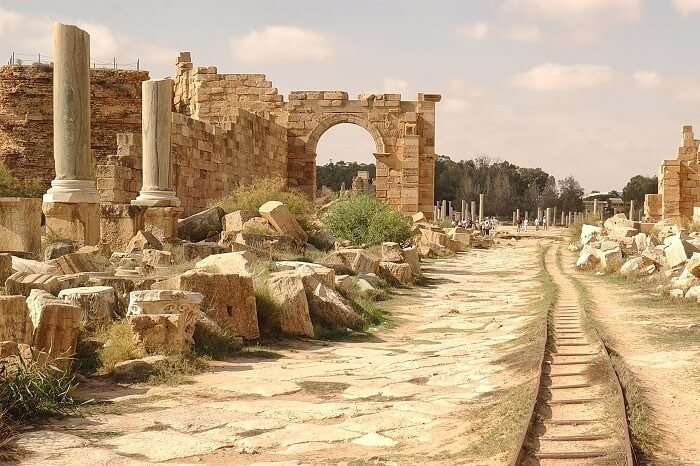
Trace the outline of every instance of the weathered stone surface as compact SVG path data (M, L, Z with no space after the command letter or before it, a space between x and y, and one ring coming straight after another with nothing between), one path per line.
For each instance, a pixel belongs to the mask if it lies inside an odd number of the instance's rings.
M111 322L113 318L115 302L116 301L114 288L106 286L94 286L90 287L85 287L64 289L59 292L58 297L70 304L77 306L81 309L81 322L85 323L88 328L97 328Z
M414 282L414 278L411 266L406 263L383 262L380 262L379 275L390 283L402 286L411 286Z
M164 249L162 243L151 233L147 231L139 230L135 236L130 240L127 246L127 252L143 251L145 249L157 249L159 250Z
M32 344L33 324L30 317L25 297L20 295L14 295L12 296L0 296L0 341L11 341L17 343Z
M700 284L700 280L692 274L685 269L680 276L672 278L670 283L672 288L681 289L685 291L692 287L696 286Z
M194 242L202 241L213 236L220 234L222 230L222 218L224 215L224 210L219 207L214 207L202 211L179 221L177 228L177 233L179 238Z
M275 261L275 267L280 270L294 270L298 271L298 275L303 278L305 276L312 275L330 288L335 288L335 271L331 268L318 264L299 261Z
M338 273L342 273L345 271L349 271L353 273L377 273L379 268L379 261L370 255L363 249L343 249L330 253L321 260L321 264L334 269Z
M244 222L242 230L238 233L245 233L262 235L271 236L276 236L279 234L276 229L272 226L268 220L262 217L254 217Z
M15 272L38 273L50 274L57 272L56 266L54 265L29 259L19 257L12 255L12 268Z
M195 267L200 268L212 273L236 274L250 276L253 272L253 268L255 257L251 252L245 251L237 251L228 253L212 255L197 262Z
M679 234L682 230L672 220L669 219L660 221L653 225L648 235L654 236L659 242L664 242L665 239L670 236Z
M414 214L413 214L411 218L413 223L417 223L426 222L427 220L424 213L422 212L418 212Z
M115 295L115 307L114 311L116 316L122 317L126 316L131 292L141 290L148 290L155 282L154 278L138 277L129 277L105 276L91 279L91 284L99 286L108 286L114 289Z
M192 314L196 310L200 310L200 305L203 299L203 295L199 293L179 290L159 290L149 290L131 291L130 296L129 307L127 312L127 316L147 314Z
M113 368L111 374L114 378L120 382L143 382L156 371L158 365L167 361L167 357L163 355L154 355L138 359L129 360L118 362Z
M308 291L309 288L304 284L307 291L307 297L311 316L315 319L317 319L323 324L332 328L352 328L357 326L361 323L362 319L352 308L338 292L318 281L311 292Z
M633 238L633 247L634 251L640 254L650 247L651 243L650 238L644 233L637 233Z
M602 230L600 227L592 225L584 224L581 229L580 242L584 245L588 244L589 242L594 240L598 238L602 232Z
M142 253L142 258L143 264L147 265L151 267L168 267L173 264L174 260L172 252L168 251L163 251L156 249L144 249Z
M309 311L309 307L303 282L300 276L293 269L288 271L276 272L271 274L267 284L272 298L279 307L281 311L280 316L280 325L282 332L291 335L299 335L314 338L314 332Z
M13 273L12 264L12 257L10 254L6 254L0 253L0 285L4 286L6 279Z
M0 197L0 251L25 251L35 253L39 253L41 246L41 199L35 198Z
M16 272L6 279L5 285L6 293L28 296L32 289L40 289L52 294L57 294L60 290L58 280L58 276L51 274L31 274L23 272Z
M598 266L599 262L599 258L596 254L593 248L589 246L585 246L582 250L576 263L576 267L581 270L593 270Z
M307 235L294 217L289 211L286 205L278 201L268 201L259 208L260 214L269 221L272 226L282 235L291 237L303 244L307 241Z
M57 241L50 244L45 248L44 253L44 260L47 261L75 252L75 244L71 241Z
M81 309L77 306L69 304L43 290L36 289L31 291L27 301L31 320L34 328L33 345L37 350L46 352L53 357L71 357L75 350L77 345L77 339L80 329L80 323ZM69 366L68 361L64 366Z
M398 243L394 242L383 242L382 245L382 261L387 262L395 262L399 263L404 261L403 252L401 247Z
M150 314L134 315L129 317L129 322L139 344L141 344L149 351L166 351L185 352L189 350L193 342L193 336L195 325L194 314Z
M664 251L665 256L668 267L673 268L684 264L688 259L687 245L684 240L681 239L679 235L671 235L664 239L665 248Z
M104 270L107 262L106 258L95 252L91 253L85 252L75 252L60 256L56 259L47 262L56 267L57 273L62 274L72 274L84 272L96 272Z
M635 276L641 273L643 266L643 261L644 261L642 257L635 257L631 258L624 263L620 269L620 273L624 276Z
M639 233L639 230L635 227L635 223L627 218L624 213L621 213L609 218L604 222L604 226L608 233L608 235L616 239L632 237Z
M225 274L211 273L199 270L191 270L172 278L155 284L151 287L158 290L164 287L200 293L203 297L200 307L203 313L221 327L230 330L234 336L250 340L259 338L259 332L256 308L255 292L252 277L233 274Z
M216 254L220 254L228 252L231 252L231 248L227 247L215 242L199 242L195 243L189 242L182 243L183 253L183 257L185 261L189 261L197 259L202 259Z
M244 224L251 219L261 216L258 212L250 210L240 210L224 215L222 222L223 231L235 232L237 233L243 231Z
M700 285L695 285L687 290L685 294L685 298L688 299L694 300L698 302L700 302Z
M401 249L404 257L404 262L409 265L414 276L421 276L420 260L418 250L416 246L411 246Z
M695 252L688 261L685 268L688 272L697 277L700 278L700 253Z

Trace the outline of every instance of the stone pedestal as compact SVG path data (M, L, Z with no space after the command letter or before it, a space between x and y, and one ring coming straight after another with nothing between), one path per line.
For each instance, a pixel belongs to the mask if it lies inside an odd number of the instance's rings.
M41 248L41 200L37 198L26 198L6 197L0 199L0 251L23 251L38 254Z
M100 237L99 203L65 203L47 202L45 200L42 207L43 212L46 218L46 230L47 234L56 238L73 241L80 246L89 245L95 245L99 243Z
M182 214L184 210L178 207L147 207L143 214L143 229L154 235L157 239L163 243L172 242L177 236L177 229L178 219Z
M130 240L140 230L144 229L144 214L145 208L126 204L100 204L100 242L108 247L112 251L126 251Z

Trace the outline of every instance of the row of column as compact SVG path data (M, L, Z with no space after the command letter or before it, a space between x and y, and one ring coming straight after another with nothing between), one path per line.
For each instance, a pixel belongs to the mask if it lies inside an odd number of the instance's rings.
M43 197L43 210L46 217L47 230L59 237L91 245L97 244L100 240L99 221L99 197L96 187L93 156L91 150L89 65L90 61L90 38L88 33L75 26L58 23L53 28L54 53L53 86L53 125L55 176L50 188ZM132 201L133 205L145 207L178 207L180 202L175 193L171 155L171 139L173 82L169 79L146 81L142 83L142 111L143 183L139 196Z
M447 200L437 201L434 207L433 216L436 222L445 219L464 221L483 221L484 217L484 208L485 194L479 194L479 204L478 217L477 212L476 201L467 202L466 200L461 200L461 210L457 212L454 208L452 202Z

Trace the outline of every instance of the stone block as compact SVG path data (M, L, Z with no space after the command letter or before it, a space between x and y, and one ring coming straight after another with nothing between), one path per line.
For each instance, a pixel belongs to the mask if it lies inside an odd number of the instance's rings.
M383 242L381 248L382 246L382 261L387 262L394 262L399 263L404 262L403 252L401 247L398 243L394 242Z
M267 284L272 298L281 311L280 316L280 326L283 333L290 335L296 335L305 336L313 338L314 334L313 326L311 320L308 303L304 286L301 278L293 269L288 271L276 272L271 274Z
M46 202L41 206L46 219L46 233L58 238L75 242L78 246L99 244L100 238L100 229L99 204L75 203L60 203Z
M60 291L58 279L58 276L53 274L27 273L25 272L14 272L5 282L6 292L9 294L29 296L33 289L43 290L52 294L56 294Z
M178 314L142 314L128 317L129 323L135 335L137 342L142 345L147 351L152 352L160 351L165 352L188 352L193 344L193 337L195 325L194 315Z
M406 263L402 263L386 262L380 262L379 272L379 276L388 282L394 285L405 286L410 286L414 284L414 277L412 269L410 265Z
M115 309L115 293L113 288L108 286L93 286L89 287L70 288L59 291L58 298L81 309L81 322L85 324L87 328L95 329L108 324L112 321Z
M306 292L311 316L329 328L354 328L361 324L362 319L353 309L350 305L338 292L333 289L328 287L321 282L307 276L307 282L303 284Z
M194 242L202 241L214 236L218 236L222 230L222 218L225 212L219 207L214 207L195 214L179 221L177 225L177 235L179 238Z
M151 233L161 242L167 242L171 241L177 237L178 225L178 219L184 210L178 207L147 207L144 212L143 217L143 226L144 230Z
M303 244L307 241L307 235L285 205L278 201L268 201L259 208L260 214L269 221L272 226L282 235L291 237Z
M193 314L201 309L199 308L203 298L202 294L193 292L177 290L166 290L158 289L156 290L143 290L131 292L127 316L147 314Z
M36 289L32 290L27 300L27 304L34 329L33 345L36 350L47 352L52 358L64 358L71 357L77 348L77 340L80 329L81 308L67 303L45 291ZM70 361L66 361L63 366L70 367Z
M8 277L13 273L12 262L12 256L9 254L0 253L0 285L4 286L4 284Z
M304 280L304 277L311 276L320 281L330 288L334 288L335 284L335 271L331 268L318 264L299 261L278 261L274 263L277 269L282 271L287 270L295 270L300 277Z
M159 250L163 248L162 243L151 233L147 231L140 231L130 239L127 245L126 252L142 251L146 249L157 249Z
M239 232L243 231L245 223L252 219L260 216L259 212L247 210L239 210L234 212L224 215L223 220L223 231L229 232L230 231Z
M11 296L0 296L0 341L11 341L17 343L28 344L32 344L33 327L25 297L20 295L15 295Z
M194 267L213 273L235 274L248 276L252 276L255 257L253 253L246 251L237 251L228 253L212 255L197 262Z
M143 264L147 265L154 268L159 267L170 267L174 262L174 258L172 252L168 251L164 251L156 249L144 249L142 252L142 258Z
M41 246L41 199L32 198L0 197L0 250L9 251L24 251L34 253L39 253Z
M403 251L404 262L408 264L411 268L412 272L414 276L421 276L420 259L419 254L417 246L411 246L409 247L403 248L402 253Z

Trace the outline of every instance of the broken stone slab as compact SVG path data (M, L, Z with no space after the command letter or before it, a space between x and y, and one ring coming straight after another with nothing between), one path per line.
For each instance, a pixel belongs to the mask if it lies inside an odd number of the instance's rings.
M164 363L168 358L163 355L154 355L138 359L134 359L118 362L112 369L111 374L117 381L131 383L146 381L149 376L156 372L158 365Z
M380 262L379 275L388 282L394 285L405 286L410 286L414 284L414 277L411 266L409 264L403 263L385 262Z
M278 201L268 201L258 208L260 213L274 227L276 231L285 236L291 237L303 245L307 240L307 235L295 218L288 209L286 205Z
M213 207L200 212L186 218L178 221L177 230L177 234L179 238L193 242L197 242L205 240L213 236L221 234L222 228L222 218L224 215L224 210L219 207Z
M281 331L286 334L310 337L314 338L314 331L312 323L305 289L301 278L294 269L285 271L277 272L271 274L267 283L272 299L281 312L279 318Z
M36 289L43 290L51 294L56 294L60 291L58 279L58 275L18 272L14 272L5 282L6 292L10 294L29 296L31 290Z
M671 220L662 220L656 223L655 223L648 234L656 238L659 242L663 242L668 237L673 235L677 235L681 233L682 229Z
M595 251L598 253L600 267L603 271L608 272L615 272L619 270L623 263L623 257L621 249L618 245L617 247L609 249Z
M362 319L353 309L350 305L339 293L316 280L316 285L310 293L305 285L311 318L317 319L325 326L332 328L355 328L361 324Z
M422 212L418 212L414 214L413 214L411 218L413 223L418 223L427 222L427 220L424 213Z
M175 277L153 284L151 289L173 289L200 293L203 297L200 307L203 313L220 327L227 329L235 336L248 340L254 340L260 337L257 317L255 291L252 277L235 274L225 274L211 273L200 270L191 270Z
M635 222L628 220L624 213L619 213L605 220L604 226L609 236L617 239L622 238L632 237L639 233L639 230L636 226Z
M170 314L142 314L129 316L128 321L134 333L137 343L143 346L148 352L188 352L193 343L193 336L196 323L194 313Z
M156 280L152 278L139 276L133 277L103 276L101 277L90 277L90 284L94 286L107 286L113 288L115 295L115 306L114 311L116 316L125 317L127 312L131 292L141 290L149 290Z
M273 227L267 219L262 217L254 217L244 222L242 230L238 233L246 233L263 235L270 236L277 236L278 234L277 230Z
M581 270L586 271L594 270L599 264L600 260L594 249L587 245L581 250L581 251L575 267Z
M700 284L700 279L699 279L685 269L678 277L673 277L670 282L672 288L681 289L685 291L692 287L696 286Z
M72 274L86 272L96 272L103 271L107 264L108 260L98 253L91 253L76 252L67 254L47 262L56 267L57 274Z
M301 249L299 242L291 237L277 234L273 235L269 235L258 233L239 232L236 236L233 242L229 245L235 250L236 245L241 245L245 249L256 250L269 255L270 247L276 250L297 251ZM219 242L225 245L227 240L223 240ZM228 235L229 231L224 234Z
M23 344L32 344L33 324L30 317L25 297L20 295L6 296L0 295L0 341L10 341Z
M243 231L245 223L252 219L261 216L257 211L249 210L240 210L224 215L222 222L223 232L235 232L237 233Z
M247 276L252 276L254 269L254 265L256 258L254 254L248 251L238 251L228 253L212 255L195 263L195 267L212 273L235 274Z
M160 250L163 249L163 245L151 232L147 231L139 230L129 241L126 252L144 251L142 250L147 249L156 249Z
M643 233L637 233L633 238L633 248L636 253L640 254L648 248L649 248L651 244L650 237Z
M144 249L142 252L142 262L143 264L154 268L159 267L168 267L172 266L174 262L174 258L172 252L168 251L164 251L156 249Z
M72 305L43 290L33 289L26 301L34 329L33 345L36 350L47 352L52 358L70 358L76 350L78 335L80 331L80 325L81 309L77 306ZM70 367L70 360L63 359L61 367Z
M357 293L364 296L368 296L375 292L377 288L365 279L358 276L341 275L336 277L335 284L336 289L348 296Z
M456 241L460 244L460 250L464 251L468 249L471 245L471 240L472 234L465 229L460 227L454 227L445 229L445 233L449 239Z
M195 243L189 242L182 243L183 257L185 261L191 261L197 259L203 259L212 255L225 253L227 252L231 252L231 248L227 247L215 242L209 242L204 241Z
M695 252L692 246L681 238L680 235L669 235L664 240L664 253L666 260L667 267L674 268L682 265L687 262L689 254Z
M669 296L673 298L683 298L685 293L685 291L681 289L671 289L669 292Z
M598 239L602 232L602 228L594 225L584 224L581 229L580 239L581 245L586 245L590 242L594 240Z
M312 275L323 283L331 288L335 288L335 271L331 268L318 264L300 261L278 261L274 263L276 268L279 270L295 270L299 272L299 276L303 278L305 276Z
M108 324L112 321L116 299L114 289L108 286L92 286L88 287L71 288L62 290L58 293L58 298L81 309L81 322L85 324L87 328L95 329Z
M698 302L700 302L700 285L696 285L694 286L689 288L686 292L684 296L687 299L694 300Z
M140 290L131 292L127 316L141 315L146 314L192 314L199 309L204 296L200 293L177 290L159 290Z
M379 261L370 255L363 249L342 249L330 253L321 260L321 264L333 269L338 273L348 272L353 274L364 273L377 273L379 268Z
M57 270L55 265L29 259L19 257L12 255L12 269L16 272L34 273L51 274L56 272Z
M619 271L622 275L627 277L631 277L639 275L643 268L644 260L642 257L634 257L627 260L622 266Z
M420 260L417 247L415 246L408 246L410 247L403 248L402 251L405 263L409 265L414 276L421 276Z
M394 262L399 263L404 262L404 258L402 248L398 243L394 242L384 242L381 246L382 257L382 261L387 262Z
M75 252L76 246L73 241L64 240L60 241L53 242L46 247L44 251L44 260L47 261Z
M700 278L700 253L694 252L689 260L687 261L685 270L687 270L691 274L699 278Z

